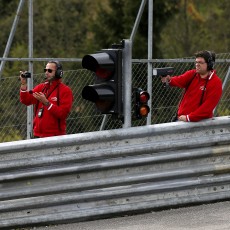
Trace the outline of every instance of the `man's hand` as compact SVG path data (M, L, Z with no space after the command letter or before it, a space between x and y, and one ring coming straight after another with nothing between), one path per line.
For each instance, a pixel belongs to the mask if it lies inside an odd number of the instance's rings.
M166 75L168 76L161 76L161 80L163 84L164 83L168 84L169 83L171 79L170 75Z
M180 115L182 116L178 117L178 120L181 121L187 122L186 115Z
M169 86L169 84L171 79L170 75L166 75L168 76L161 76L161 80L164 85L164 87Z
M21 75L25 72L21 71L20 72L19 80L21 81L21 88L22 90L26 90L27 88L27 79L22 77Z
M41 92L34 92L33 95L35 98L44 104L48 103L49 102L46 98L45 94Z

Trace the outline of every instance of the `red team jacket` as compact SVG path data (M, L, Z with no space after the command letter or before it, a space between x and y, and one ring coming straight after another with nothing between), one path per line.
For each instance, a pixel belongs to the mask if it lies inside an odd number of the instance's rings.
M187 121L191 121L194 122L213 117L213 111L220 99L222 94L222 84L221 79L217 76L215 71L211 72L207 79L202 79L195 69L194 70L190 70L179 76L172 77L169 84L172 86L186 89L185 93L179 105L178 112L178 116L182 115L186 115ZM202 103L201 101L202 94L204 91Z
M20 90L20 101L24 104L28 106L34 104L34 122L33 124L34 136L41 137L45 137L61 135L66 135L66 119L71 110L73 100L73 96L72 91L69 87L62 83L60 79L56 79L58 80L53 81L51 86L48 81L40 84L36 86L33 90L33 92L43 92L46 96L50 103L50 105L46 106L33 97L32 92ZM43 112L41 117L38 117L38 112L43 106Z

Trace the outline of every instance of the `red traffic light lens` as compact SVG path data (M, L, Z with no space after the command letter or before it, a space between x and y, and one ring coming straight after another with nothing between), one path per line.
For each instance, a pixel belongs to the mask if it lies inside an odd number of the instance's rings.
M150 97L148 92L144 91L145 92L141 92L139 98L140 98L140 102L143 103L147 103Z
M112 74L112 71L110 71L106 69L101 68L97 68L95 74L96 72L96 75L100 78L105 79L109 78Z

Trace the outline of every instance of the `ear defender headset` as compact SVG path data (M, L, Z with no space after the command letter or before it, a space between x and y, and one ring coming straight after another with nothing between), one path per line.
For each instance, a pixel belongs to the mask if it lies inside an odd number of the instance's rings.
M49 61L49 63L55 63L56 64L56 68L57 68L55 73L55 77L58 78L62 78L63 76L63 70L62 66L59 61Z
M213 70L214 66L214 62L212 53L210 51L206 51L208 55L207 62L207 69L209 70Z

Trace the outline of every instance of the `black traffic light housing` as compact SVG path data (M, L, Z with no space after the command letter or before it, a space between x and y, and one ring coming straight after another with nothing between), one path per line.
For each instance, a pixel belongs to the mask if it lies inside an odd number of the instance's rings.
M82 91L82 97L87 100L95 103L97 110L103 114L112 114L114 118L123 118L123 113L122 82L122 48L112 48L110 49L104 49L94 54L85 55L82 60L82 67L91 71L95 73L95 81L93 85L89 85L84 87Z
M150 96L148 92L143 90L140 88L135 88L135 115L136 119L139 119L147 117L149 112L150 112L150 107L148 106L148 102L150 98Z

